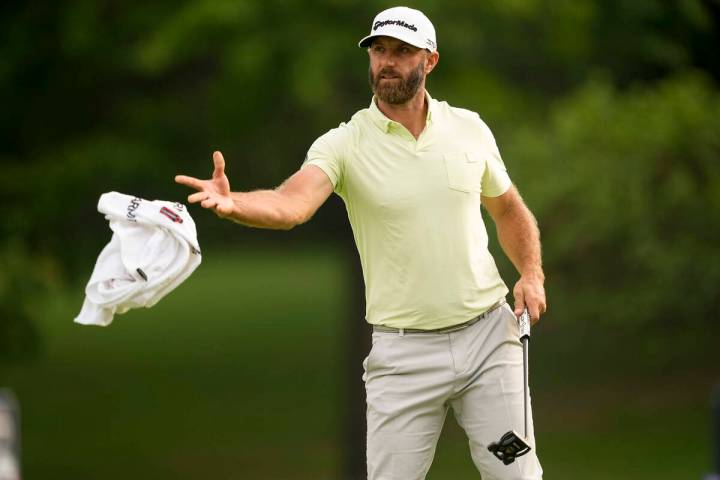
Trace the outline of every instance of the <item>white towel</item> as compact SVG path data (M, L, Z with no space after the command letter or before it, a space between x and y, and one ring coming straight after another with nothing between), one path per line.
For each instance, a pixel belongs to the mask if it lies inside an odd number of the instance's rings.
M86 297L79 315L74 320L78 324L107 326L112 322L114 314L122 314L133 308L151 307L186 279L202 261L194 222L183 204L157 200L151 201L115 192L102 194L98 203L98 211L105 214L113 233L112 238L99 255L94 270L85 290Z

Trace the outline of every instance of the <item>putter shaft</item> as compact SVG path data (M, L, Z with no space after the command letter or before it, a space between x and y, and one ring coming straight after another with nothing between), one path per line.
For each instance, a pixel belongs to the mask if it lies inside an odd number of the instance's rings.
M523 378L524 408L524 434L526 439L528 435L528 388L529 378L528 355L529 343L531 324L531 320L529 312L527 308L525 308L519 318L520 337L523 347Z
M528 361L528 350L529 346L528 338L524 337L522 341L523 345L523 377L524 383L523 387L524 397L524 437L528 439L528 381L529 374Z
M519 434L512 430L504 434L498 442L492 442L488 447L489 451L506 465L513 463L517 457L524 455L529 452L531 448L527 440L529 428L528 422L529 418L529 404L528 385L529 381L528 352L530 333L530 315L526 308L518 319L520 334L520 339L523 349L523 373L524 435L522 439Z

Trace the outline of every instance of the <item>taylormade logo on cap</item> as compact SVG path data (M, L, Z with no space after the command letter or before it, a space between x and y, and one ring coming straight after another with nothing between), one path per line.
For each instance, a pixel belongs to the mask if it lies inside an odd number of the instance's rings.
M376 21L373 27L373 31L377 30L380 27L388 25L397 25L408 28L416 32L417 28L413 25L409 25L401 20L388 20L384 21Z
M362 48L367 48L375 37L384 36L393 37L420 48L427 49L433 52L437 49L435 30L429 19L421 11L405 7L394 7L381 12L374 18L369 35L363 38L358 45Z

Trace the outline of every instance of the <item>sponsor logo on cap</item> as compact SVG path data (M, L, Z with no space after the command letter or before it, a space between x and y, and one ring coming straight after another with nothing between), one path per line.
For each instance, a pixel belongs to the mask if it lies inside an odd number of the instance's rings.
M417 27L414 25L408 24L402 20L386 20L382 21L376 21L373 27L373 31L375 31L379 28L389 25L395 25L403 27L411 30L415 32L417 31Z

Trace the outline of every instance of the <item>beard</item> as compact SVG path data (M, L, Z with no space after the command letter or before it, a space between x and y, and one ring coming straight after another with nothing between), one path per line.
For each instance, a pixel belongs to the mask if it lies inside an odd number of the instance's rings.
M368 71L369 82L373 92L379 99L389 104L398 105L406 103L416 95L425 77L424 70L424 63L422 60L406 77L402 77L399 73L390 68L385 68L373 75L371 66ZM394 75L397 79L386 81L381 84L381 75Z

